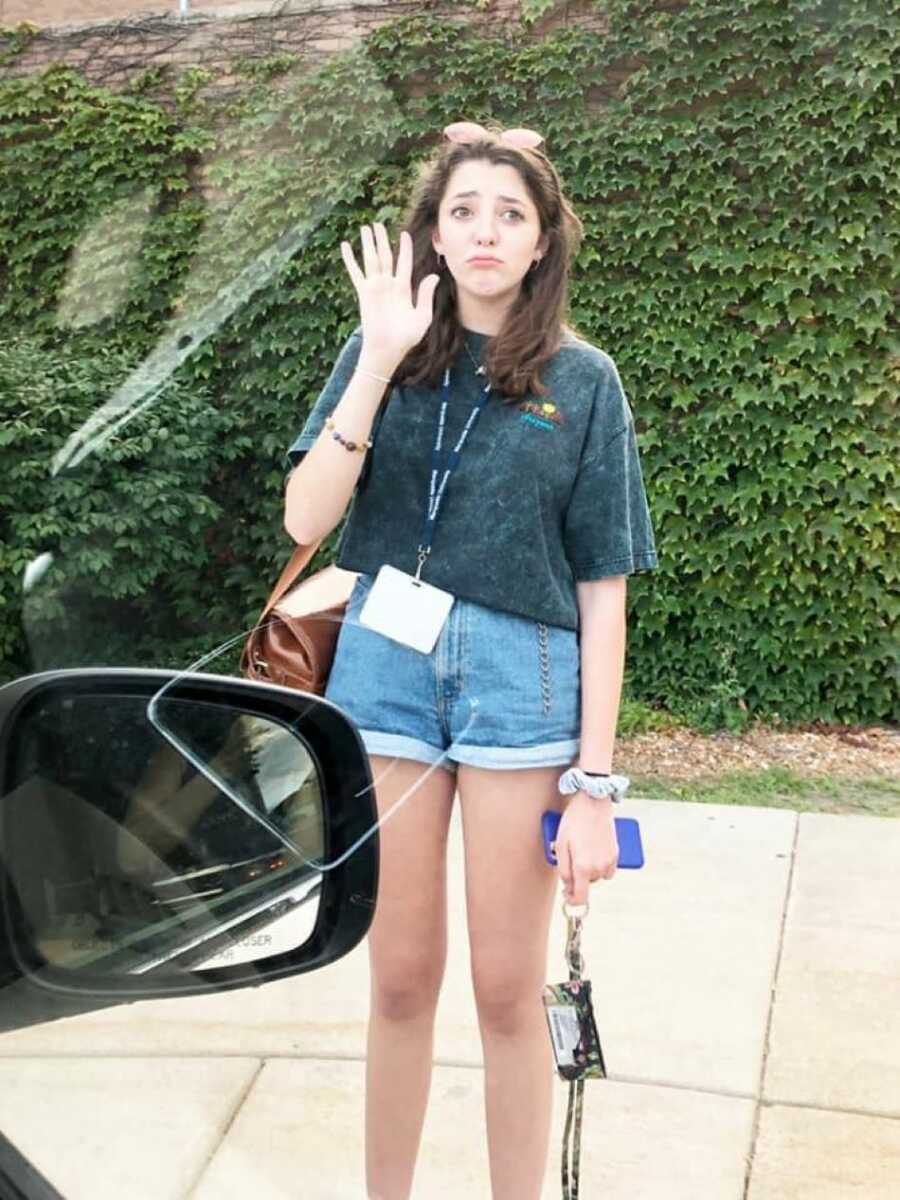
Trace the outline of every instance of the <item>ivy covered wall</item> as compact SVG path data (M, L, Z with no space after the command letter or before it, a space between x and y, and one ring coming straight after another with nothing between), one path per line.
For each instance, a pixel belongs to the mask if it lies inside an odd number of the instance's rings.
M632 695L714 726L777 713L783 720L897 719L898 510L897 467L898 330L900 5L892 0L703 0L588 3L594 22L554 24L551 4L523 4L521 15L485 26L479 0L446 14L418 11L384 23L313 68L289 52L229 65L239 87L217 92L212 68L139 68L113 91L62 65L0 83L0 315L6 335L0 357L0 646L6 675L59 663L131 662L184 667L251 624L291 546L281 526L284 449L300 427L359 311L338 247L365 223L382 219L393 234L415 167L450 119L491 119L540 129L587 231L572 274L572 321L616 361L635 414L661 568L630 581L628 687ZM233 668L236 646L210 664ZM330 559L337 531L315 565Z

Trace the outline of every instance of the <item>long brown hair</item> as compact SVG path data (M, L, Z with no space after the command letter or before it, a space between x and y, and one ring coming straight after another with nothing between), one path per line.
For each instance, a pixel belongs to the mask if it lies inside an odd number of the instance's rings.
M539 213L541 233L549 236L548 248L538 264L523 277L520 292L507 315L501 330L486 343L483 361L493 388L512 403L530 391L544 397L549 391L540 378L540 368L558 351L564 333L581 336L571 323L567 323L569 265L583 238L583 224L565 197L558 174L541 148L516 148L499 137L500 125L487 123L488 136L466 144L445 141L420 167L400 228L410 233L413 249L411 284L414 298L422 277L436 273L442 276L435 292L433 320L425 336L403 359L392 377L396 383L439 385L446 367L452 364L464 346L464 332L458 316L456 283L449 269L442 271L430 237L438 222L440 204L453 171L461 162L484 159L494 164L507 164L518 170Z

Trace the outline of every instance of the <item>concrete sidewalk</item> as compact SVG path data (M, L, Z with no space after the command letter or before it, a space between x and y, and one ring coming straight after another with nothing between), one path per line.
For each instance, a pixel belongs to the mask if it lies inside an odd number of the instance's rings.
M620 812L640 818L647 865L594 886L582 945L610 1079L586 1083L581 1195L588 1200L895 1200L900 1194L900 820L630 799ZM365 944L342 961L316 974L214 997L143 1002L5 1035L0 1041L0 1127L70 1200L288 1200L363 1200L363 1083L368 974ZM429 1200L490 1200L483 1120L481 1054L468 971L459 822L455 814L451 837L449 963L438 1014L432 1091L414 1195ZM560 1197L559 1156L567 1086L558 1080L545 1200ZM565 978L562 913L554 924L547 978Z

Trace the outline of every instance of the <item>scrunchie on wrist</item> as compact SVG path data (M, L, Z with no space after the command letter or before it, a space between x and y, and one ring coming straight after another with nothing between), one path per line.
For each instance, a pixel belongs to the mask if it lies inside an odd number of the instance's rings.
M619 803L631 784L628 777L617 775L600 776L588 774L578 767L572 767L561 775L558 784L559 794L568 795L580 790L594 798L609 796L614 803Z

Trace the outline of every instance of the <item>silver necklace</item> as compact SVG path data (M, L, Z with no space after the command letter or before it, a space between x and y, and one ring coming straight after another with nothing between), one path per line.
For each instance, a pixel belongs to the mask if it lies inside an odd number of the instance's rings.
M464 337L464 345L467 352L476 369L475 374L481 376L486 375L486 367L478 363L472 354L466 339Z

